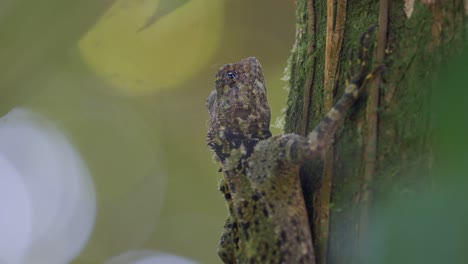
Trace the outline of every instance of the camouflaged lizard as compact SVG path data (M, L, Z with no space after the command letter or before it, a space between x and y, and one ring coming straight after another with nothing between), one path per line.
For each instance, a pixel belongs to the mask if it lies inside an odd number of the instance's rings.
M210 117L207 139L209 147L214 151L216 159L220 162L223 176L219 186L228 204L229 213L217 252L224 263L315 263L314 252L308 218L298 174L299 165L305 161L320 157L330 143L340 121L362 92L362 87L378 71L379 67L370 72L369 67L372 55L370 51L372 28L362 35L356 60L351 56L350 71L347 76L347 85L343 95L314 130L307 137L291 134L273 136L269 130L270 120L270 111L267 99L267 91L261 66L258 60L252 57L244 59L238 63L227 64L221 67L216 75L215 89L206 101Z

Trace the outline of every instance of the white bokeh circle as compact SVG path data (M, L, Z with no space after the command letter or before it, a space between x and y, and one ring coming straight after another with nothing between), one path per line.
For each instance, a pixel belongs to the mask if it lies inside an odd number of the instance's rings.
M21 176L8 160L0 155L0 235L0 263L11 264L23 263L23 260L30 245L32 224L32 217L31 198Z
M26 187L27 193L30 197L32 212L31 218L32 222L31 236L28 242L30 246L23 263L41 263L56 264L67 263L77 256L87 242L93 228L96 214L96 196L91 176L84 162L74 147L54 124L43 117L28 110L19 108L12 111L0 119L0 153L14 168Z
M180 256L174 255L159 251L155 250L130 250L105 262L105 264L197 264L197 262Z

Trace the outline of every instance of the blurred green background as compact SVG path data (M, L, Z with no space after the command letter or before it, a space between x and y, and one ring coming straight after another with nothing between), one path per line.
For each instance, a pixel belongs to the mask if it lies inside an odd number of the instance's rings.
M203 263L219 263L216 253L217 242L227 213L222 197L217 189L218 166L213 162L205 141L208 115L205 106L206 99L214 85L214 75L220 66L250 56L259 58L264 68L274 123L286 101L287 91L281 88L286 84L280 80L294 40L294 1L249 0L194 0L180 1L162 0L80 1L46 0L41 1L5 0L0 3L0 112L2 116L15 107L22 106L44 115L59 126L67 135L86 161L92 173L97 194L97 216L95 228L87 246L74 263L101 263L128 250L144 248L155 249L188 257Z

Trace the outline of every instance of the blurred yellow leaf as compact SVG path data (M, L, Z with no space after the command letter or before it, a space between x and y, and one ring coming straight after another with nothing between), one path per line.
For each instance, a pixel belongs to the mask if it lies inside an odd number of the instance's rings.
M140 95L179 85L191 78L202 68L206 65L219 46L223 16L223 1L215 0L191 0L174 8L171 12L157 19L146 27L148 20L152 18L159 8L169 6L161 2L171 0L117 0L113 6L107 11L91 30L86 33L79 43L80 52L87 65L98 75L126 94L133 95Z

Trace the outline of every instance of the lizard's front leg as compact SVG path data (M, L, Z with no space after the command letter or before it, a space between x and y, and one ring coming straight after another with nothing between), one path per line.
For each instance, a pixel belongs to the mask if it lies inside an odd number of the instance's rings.
M221 236L218 248L218 255L224 263L229 264L237 264L237 259L236 253L239 249L238 245L239 241L238 229L236 220L230 214L226 220L223 232Z
M238 225L233 213L233 207L232 198L227 185L224 179L219 182L219 189L223 194L225 199L228 206L229 214L225 222L224 228L220 240L218 248L218 255L224 263L229 264L237 264L237 253L239 250L239 236Z

